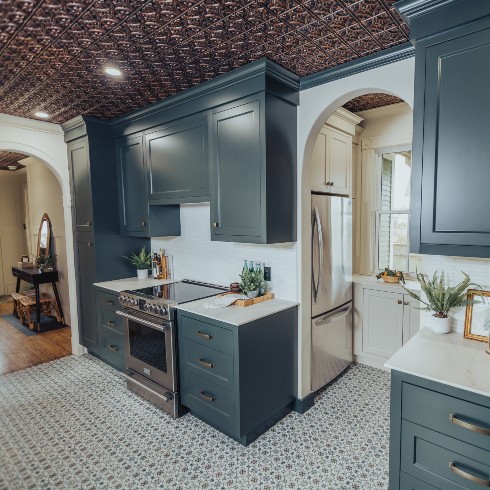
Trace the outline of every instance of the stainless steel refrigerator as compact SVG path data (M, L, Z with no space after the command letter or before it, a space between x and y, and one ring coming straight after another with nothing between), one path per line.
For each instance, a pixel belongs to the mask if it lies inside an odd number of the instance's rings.
M327 384L347 368L352 361L352 202L350 198L322 195L312 195L312 263L311 272L312 302L312 390L315 391Z

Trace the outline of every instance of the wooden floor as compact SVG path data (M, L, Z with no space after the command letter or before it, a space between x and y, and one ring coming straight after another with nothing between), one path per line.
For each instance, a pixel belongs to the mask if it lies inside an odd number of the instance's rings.
M31 336L26 336L0 317L0 375L23 369L60 358L65 357L71 354L71 330L69 327ZM12 313L13 309L13 302L8 303L0 303L0 315Z

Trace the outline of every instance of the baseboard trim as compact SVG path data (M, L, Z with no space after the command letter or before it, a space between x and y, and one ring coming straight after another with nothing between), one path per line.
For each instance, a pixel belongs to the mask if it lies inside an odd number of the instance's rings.
M315 396L315 392L312 392L302 399L296 398L293 403L292 406L292 410L298 413L302 414L306 413L309 409L313 407L314 403Z

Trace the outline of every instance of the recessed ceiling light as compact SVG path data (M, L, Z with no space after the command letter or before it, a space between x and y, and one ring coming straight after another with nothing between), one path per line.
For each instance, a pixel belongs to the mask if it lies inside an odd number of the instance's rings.
M104 69L105 73L111 76L115 76L115 77L123 75L122 74L122 73L119 69L112 67L107 67L105 68Z
M44 118L49 118L49 115L47 113L43 112L36 112L35 115L37 117L42 118L46 119Z
M17 166L15 165L8 165L7 168L12 171L13 171L17 170Z

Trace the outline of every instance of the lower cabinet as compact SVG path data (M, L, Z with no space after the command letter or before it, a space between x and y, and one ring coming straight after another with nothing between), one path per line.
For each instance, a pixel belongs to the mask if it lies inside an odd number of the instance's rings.
M490 486L490 398L467 391L392 370L390 457L390 490L415 490L436 489L445 490L476 489Z
M414 301L408 294L404 293L400 286L375 286L359 284L355 284L354 291L354 354L358 357L358 361L380 367L420 329L420 314L418 302Z
M178 311L179 367L181 402L191 413L244 445L248 445L290 411L296 396L297 306L239 326L228 324L190 313Z
M125 369L125 347L123 331L123 321L116 313L118 301L118 293L96 288L97 331L98 342L96 356L120 371Z

